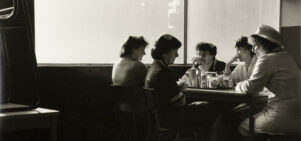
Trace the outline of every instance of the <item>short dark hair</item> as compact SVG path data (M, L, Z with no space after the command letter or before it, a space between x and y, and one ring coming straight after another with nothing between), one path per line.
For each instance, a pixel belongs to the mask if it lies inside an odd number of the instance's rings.
M211 55L215 57L217 53L217 48L214 44L205 42L201 42L197 44L195 49L198 50L204 51L208 51L210 54Z
M270 41L264 38L257 35L251 35L252 39L253 38L255 42L261 44L264 50L268 53L270 53L274 50L278 48L281 48L281 46L276 43Z
M140 46L144 46L144 47L148 45L148 44L143 37L144 36L138 36L140 37L134 36L129 36L128 38L122 46L121 53L120 52L120 57L124 57L131 54L133 49L136 49L140 47Z
M256 54L252 51L253 46L248 42L248 38L244 36L242 36L237 42L236 40L235 48L240 48L250 51L250 55L253 56Z
M182 43L176 38L173 36L168 34L164 34L163 36L162 34L156 42L154 46L156 47L152 49L151 54L153 59L157 60L162 59L163 54L165 54L169 52L173 49L177 49L181 47Z

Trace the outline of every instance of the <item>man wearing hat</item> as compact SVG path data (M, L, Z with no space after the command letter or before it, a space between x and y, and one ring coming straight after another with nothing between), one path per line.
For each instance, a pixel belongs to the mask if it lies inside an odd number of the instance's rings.
M238 83L236 87L236 91L243 92L247 94L264 94L263 88L265 87L275 96L269 99L267 104L261 112L254 115L254 133L262 133L275 135L276 134L298 134L300 131L300 87L300 72L298 66L290 55L282 49L280 33L273 28L267 25L261 25L255 33L251 35L254 45L253 50L259 58L252 74L248 80ZM249 119L245 119L240 126L240 133L247 136L249 132Z

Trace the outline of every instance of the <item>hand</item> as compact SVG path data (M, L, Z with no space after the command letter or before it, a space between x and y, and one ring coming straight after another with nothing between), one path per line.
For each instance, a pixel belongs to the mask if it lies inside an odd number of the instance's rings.
M184 74L178 81L178 85L179 83L179 82L183 81L184 82L189 82L189 76L186 74Z
M185 81L178 80L180 81L177 82L180 89L180 90L184 90L187 86L188 87L189 84Z
M199 69L202 71L209 71L209 70L211 66L206 64L202 64L204 65L199 65Z
M237 53L236 55L231 58L231 60L226 64L232 64L232 63L240 58L240 55Z
M200 65L204 64L204 59L200 57L193 57L192 59L192 63L195 64L200 64Z

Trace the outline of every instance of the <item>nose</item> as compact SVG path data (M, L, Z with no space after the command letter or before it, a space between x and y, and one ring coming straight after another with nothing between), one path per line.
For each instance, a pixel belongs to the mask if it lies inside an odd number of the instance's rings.
M253 45L252 50L254 53L255 51L255 46L257 45Z

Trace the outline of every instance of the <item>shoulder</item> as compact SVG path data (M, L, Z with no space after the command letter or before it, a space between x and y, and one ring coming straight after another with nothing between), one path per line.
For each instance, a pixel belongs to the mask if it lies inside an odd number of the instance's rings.
M281 62L286 60L290 58L290 56L287 52L283 51L278 51L280 52L275 52L263 55L264 56L258 57L257 62L257 64L264 64L266 65L275 63L279 61Z
M227 64L225 62L218 60L216 60L216 64L221 66L225 66Z
M155 73L156 74L163 70L164 69L160 63L156 61L154 61L151 65L149 69L149 73L154 74Z
M123 58L121 58L117 60L114 64L114 66L116 66L120 64L123 60Z
M122 58L118 60L113 64L113 71L116 71L116 69L120 68L120 67L122 63L123 59Z
M223 71L225 69L226 63L222 61L220 61L216 59L216 64L215 65L216 71Z
M146 70L147 70L147 68L145 64L139 61L134 61L136 62L132 62L134 63L134 67L139 69Z

